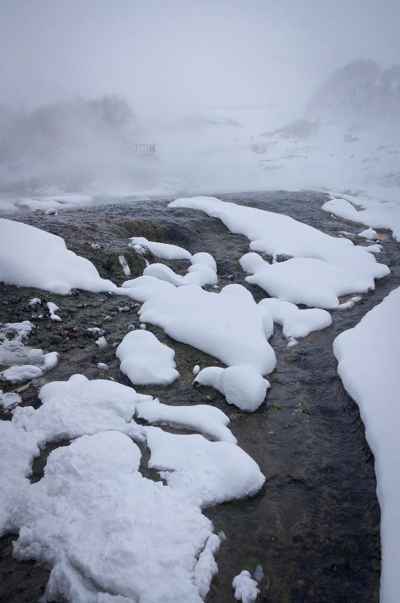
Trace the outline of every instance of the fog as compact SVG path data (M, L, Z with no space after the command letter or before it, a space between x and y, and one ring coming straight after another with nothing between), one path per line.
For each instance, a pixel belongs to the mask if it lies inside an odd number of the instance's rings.
M348 1L314 0L250 1L117 0L0 0L0 164L1 188L5 195L37 195L51 191L80 192L103 195L171 195L181 192L252 190L275 187L333 186L312 168L322 162L308 151L309 170L282 166L273 172L266 163L294 155L284 147L280 155L270 153L272 143L282 146L283 128L300 118L320 124L334 123L345 129L343 134L330 129L324 140L347 137L347 131L375 126L385 127L398 114L400 77L394 65L400 61L400 4L396 1L356 0ZM295 129L295 142L313 135L313 147L322 145L321 130L312 129L305 135ZM127 117L117 122L103 112L114 100L113 113L124 106ZM346 100L360 88L350 84L361 77L364 94L354 104ZM143 153L132 145L155 143L156 153ZM343 75L342 68L353 61L359 61ZM372 89L376 100L373 110L369 102ZM267 138L272 131L279 139Z

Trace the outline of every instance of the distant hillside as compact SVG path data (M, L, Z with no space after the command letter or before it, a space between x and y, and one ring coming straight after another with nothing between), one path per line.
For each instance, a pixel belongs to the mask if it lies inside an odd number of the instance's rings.
M400 65L396 65L387 70L382 70L373 61L360 59L348 64L334 72L315 92L311 98L306 108L306 114L308 118L322 123L331 122L341 123L349 126L358 127L381 124L386 124L400 120Z

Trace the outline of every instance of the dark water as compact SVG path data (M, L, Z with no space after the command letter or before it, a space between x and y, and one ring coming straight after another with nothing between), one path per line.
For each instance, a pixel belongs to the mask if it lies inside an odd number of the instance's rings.
M213 603L233 602L232 578L244 568L253 572L260 563L264 572L259 600L274 603L312 601L368 603L378 602L380 568L379 517L373 459L367 444L356 404L347 396L337 375L331 344L339 333L357 324L363 315L400 283L399 246L387 237L379 260L391 266L392 274L377 282L376 290L363 296L362 301L351 310L333 313L333 326L313 334L289 350L278 327L271 341L277 355L277 369L268 377L272 385L265 404L254 414L246 414L227 404L222 396L210 388L192 388L192 366L219 363L197 350L169 339L160 329L149 327L159 338L175 349L180 379L170 386L138 388L142 392L151 394L170 404L213 403L231 417L231 426L240 446L257 461L267 480L261 492L251 499L228 503L204 510L206 514L227 537L218 556L219 574L215 577L207 602ZM104 276L118 282L126 280L116 258L122 252L131 265L133 277L141 274L144 266L140 257L126 251L129 236L145 236L150 239L182 245L192 252L205 251L212 253L217 261L221 287L232 281L245 284L238 260L248 249L248 240L241 236L229 234L221 222L191 210L167 210L165 202L135 202L86 208L53 216L38 214L21 215L16 218L64 237L69 248L90 259ZM128 380L120 372L113 345L119 343L132 324L138 327L137 305L120 297L80 292L64 297L36 290L1 286L0 321L18 321L32 318L26 303L35 296L58 303L63 323L31 319L38 327L31 338L30 345L61 352L59 365L21 393L24 404L38 405L37 392L39 386L50 380L65 379L78 371L90 378L113 378L128 385ZM315 193L274 192L222 196L223 199L284 213L336 236L343 229L356 234L362 228L333 218L319 209L325 196ZM11 536L0 539L0 602L38 601L48 576L47 570L30 563L17 563L11 556ZM93 326L105 328L109 347L101 351L85 328ZM35 462L33 480L39 479L46 461L46 452ZM257 286L249 286L257 301L265 295ZM110 366L107 373L97 368L98 361ZM154 477L147 468L145 455L142 468L144 474ZM90 243L101 243L101 250L92 250ZM119 312L118 307L130 306L129 312ZM185 268L185 263L174 262L171 266Z

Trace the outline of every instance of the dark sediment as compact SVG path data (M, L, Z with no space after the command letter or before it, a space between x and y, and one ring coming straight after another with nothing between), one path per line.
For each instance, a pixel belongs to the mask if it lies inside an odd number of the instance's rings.
M233 601L232 578L244 568L253 572L259 563L264 571L259 599L270 603L303 602L378 602L380 568L379 517L373 459L365 439L364 429L357 406L347 395L337 374L331 343L339 333L356 325L363 315L400 284L399 247L388 237L378 259L391 267L392 274L377 282L375 291L366 294L352 310L333 312L333 327L312 334L293 348L288 349L278 327L271 341L277 355L277 368L269 377L271 384L266 403L254 414L243 413L231 406L212 388L192 388L193 365L221 364L192 347L170 340L159 328L147 327L175 350L180 379L170 386L137 388L140 392L152 394L170 405L212 403L231 417L231 426L240 446L257 461L268 481L256 497L206 509L205 513L227 537L218 556L219 573L214 579L207 602L222 603ZM229 234L221 222L191 210L167 210L165 202L136 202L81 209L52 216L35 213L20 215L14 218L63 236L69 248L91 260L103 276L119 283L126 279L118 262L118 254L124 254L135 277L142 273L144 262L127 247L129 236L145 236L149 239L181 245L193 252L209 251L217 261L221 287L231 282L245 284L259 301L265 294L259 288L246 285L238 261L248 250L248 241L242 236ZM90 378L112 378L127 385L131 383L120 373L114 345L119 343L132 325L139 327L138 307L132 300L105 294L93 294L80 291L67 297L31 289L0 285L0 322L31 320L37 326L29 340L29 345L60 353L60 363L21 393L24 405L39 405L37 391L47 381L65 380L78 371ZM276 192L221 196L227 200L284 213L334 235L345 229L355 234L362 228L330 217L319 209L324 199L321 194ZM48 571L29 562L19 563L11 557L11 543L15 536L0 538L0 602L39 601L48 577ZM42 320L27 305L33 296L60 306L61 323L51 322L44 307ZM85 331L89 327L103 328L109 345L104 351L96 346L94 336ZM50 448L35 461L32 482L40 479ZM185 269L186 262L173 262L170 267ZM97 367L98 362L107 363L109 371ZM101 244L101 249L92 249L91 243ZM4 390L13 390L16 386L2 386Z

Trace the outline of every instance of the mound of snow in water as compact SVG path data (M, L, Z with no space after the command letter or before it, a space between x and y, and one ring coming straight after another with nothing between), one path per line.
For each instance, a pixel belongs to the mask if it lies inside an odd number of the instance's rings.
M305 337L313 331L323 329L331 325L332 321L332 317L327 311L319 309L307 309L301 310L294 304L273 298L262 299L258 306L272 317L273 321L283 327L282 331L285 338L290 339L289 344L293 345L297 339Z
M162 280L153 276L142 276L135 279L125 281L117 292L119 295L126 295L139 302L142 303L152 298L174 290L175 286L169 282Z
M148 249L153 255L162 259L171 260L175 260L182 259L191 260L192 256L190 252L183 248L175 245L149 241L144 237L131 237L131 246L139 253Z
M91 262L67 249L64 240L59 237L28 225L5 219L0 219L0 239L2 243L0 249L0 281L10 284L20 286L34 287L61 294L69 294L72 288L79 288L84 290L96 292L105 291L113 291L117 288L111 281L102 279Z
M151 451L149 466L162 472L162 476L172 488L184 493L196 504L203 507L252 495L259 491L265 480L256 462L241 449L237 446L229 442L212 442L199 435L178 435L167 433L156 427L148 427L146 431L147 442Z
M270 373L274 369L276 362L275 354L267 340L272 332L272 322L264 319L260 309L255 302L250 292L240 285L227 285L220 293L206 292L197 286L179 287L166 294L151 298L142 307L139 312L141 320L162 327L169 336L177 340L195 347L218 358L227 365L244 365L262 375Z
M111 431L91 436L84 436L66 447L59 448L50 454L44 477L37 483L30 486L30 496L18 505L17 516L22 528L14 549L17 559L36 559L52 568L46 594L48 600L64 599L73 603L80 601L91 603L98 601L145 601L149 603L201 603L203 595L207 593L212 575L217 571L213 556L220 542L213 533L212 523L180 492L161 483L143 478L139 472L140 450L126 435Z
M257 586L257 581L251 578L249 571L244 570L233 579L232 585L235 590L235 599L244 603L253 603L256 599L260 591Z
M261 377L260 374L245 366L232 366L225 369L218 367L206 367L195 377L195 382L205 386L210 386L216 389L225 396L227 402L234 405L243 411L254 412L261 405L265 398L267 390L270 386L269 382Z
M218 283L217 268L214 258L209 254L205 252L200 252L191 257L192 264L189 268L187 274L183 276L176 274L172 269L165 265L157 263L148 265L142 274L145 276L151 276L170 283L177 287L185 285L198 285L200 286L211 285Z
M254 251L259 251L275 258L285 256L293 259L271 265L255 254L247 254L241 261L242 267L254 275L246 279L264 288L271 296L295 303L326 308L334 308L339 305L338 296L358 292L364 292L374 287L374 279L383 277L390 272L387 266L378 264L373 256L364 248L354 246L352 242L346 239L332 237L306 224L299 222L288 216L225 202L210 197L196 197L176 200L168 205L172 208L189 208L202 210L210 216L220 218L231 232L244 235L251 241L250 248Z
M398 601L400 589L400 575L398 570L400 566L400 432L400 287L393 291L377 306L366 315L357 326L339 335L334 342L334 352L338 362L338 372L347 391L358 404L366 430L366 437L375 458L375 466L377 478L377 493L381 508L382 567L381 588L381 601L394 603Z
M230 442L236 444L237 440L227 426L231 422L226 414L217 408L206 405L184 406L172 406L163 404L156 400L150 400L139 403L136 410L136 416L152 424L168 424L199 431L206 434L216 440Z
M334 198L325 203L322 207L323 210L341 218L370 227L369 232L374 228L388 229L392 231L394 239L400 243L400 206L398 202L390 201L381 201L365 197L354 197L346 194L345 198ZM398 190L395 195L398 199ZM355 206L359 207L358 211Z
M135 330L126 335L116 351L116 356L121 362L120 371L129 377L131 383L141 385L156 384L163 385L171 383L179 377L174 360L175 353L173 349L159 342L155 335L147 331L141 330Z

